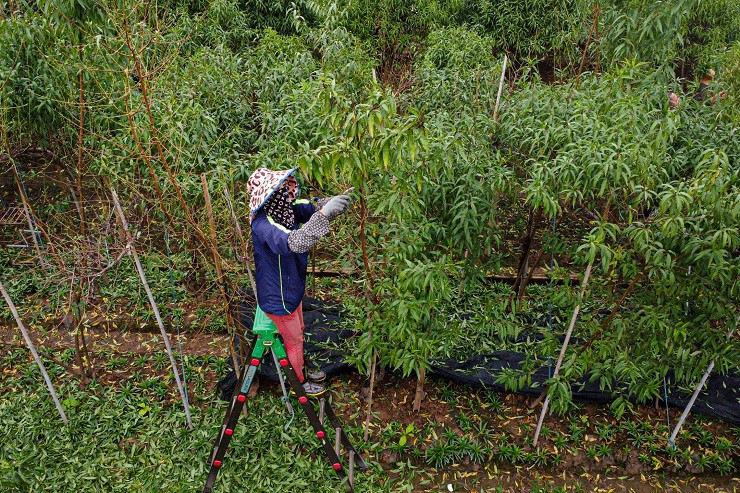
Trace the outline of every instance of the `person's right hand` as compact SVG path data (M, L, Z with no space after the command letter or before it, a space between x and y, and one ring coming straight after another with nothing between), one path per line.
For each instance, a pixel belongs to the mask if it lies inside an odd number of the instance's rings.
M343 213L347 209L351 203L351 198L347 195L339 195L333 197L324 205L320 211L323 215L324 214L327 218L332 219Z

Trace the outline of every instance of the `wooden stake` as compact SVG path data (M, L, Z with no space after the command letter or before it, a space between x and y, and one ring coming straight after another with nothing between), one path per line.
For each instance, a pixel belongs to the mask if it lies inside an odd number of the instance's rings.
M557 376L561 367L574 327L580 311L586 288L590 275L592 267L592 263L590 261L587 266L581 286L581 290L579 296L578 303L574 310L560 353L556 366L553 373L553 378ZM533 442L533 446L537 445L538 440L543 422L548 409L549 401L549 393L545 399L536 430Z
M65 425L69 423L68 419L60 403L50 378L43 363L40 358L30 337L19 315L15 306L1 281L0 283L0 290L11 311L22 334L28 347L34 358L42 374L57 409Z
M129 243L127 246L128 253L133 256L136 267L145 290L162 335L169 358L176 382L185 410L188 427L193 430L192 421L186 393L182 384L176 362L171 347L168 335L165 330L163 321L148 283L137 252L133 244L133 239L115 190L111 187L111 192L116 212L121 222L127 239Z
M493 117L495 121L498 119L498 112L505 78L505 74L507 62L507 54L505 54L502 64L502 72L499 85L495 106L494 111L494 115Z

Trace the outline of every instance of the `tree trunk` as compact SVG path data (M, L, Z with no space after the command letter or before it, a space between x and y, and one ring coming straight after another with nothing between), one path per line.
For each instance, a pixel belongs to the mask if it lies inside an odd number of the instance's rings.
M539 219L540 211L535 212L535 209L530 209L527 222L527 230L522 242L522 250L518 264L516 279L512 288L513 294L512 298L522 296L524 291L520 288L524 283L527 276L529 262L528 261L532 246L535 233L535 224ZM513 299L508 308L510 311L513 307Z

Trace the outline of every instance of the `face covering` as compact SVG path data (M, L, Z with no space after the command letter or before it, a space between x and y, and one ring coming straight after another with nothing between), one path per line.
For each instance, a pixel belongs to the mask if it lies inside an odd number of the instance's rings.
M295 223L295 217L293 209L293 203L295 192L291 193L290 187L284 185L277 189L265 203L263 207L267 214L274 221L288 229L292 230Z

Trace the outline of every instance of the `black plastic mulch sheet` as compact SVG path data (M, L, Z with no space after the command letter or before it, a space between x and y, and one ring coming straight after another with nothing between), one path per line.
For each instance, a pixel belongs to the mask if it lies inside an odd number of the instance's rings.
M524 354L507 351L498 351L489 354L475 355L462 362L443 360L434 361L431 366L433 373L459 382L500 392L507 392L504 385L495 381L504 369L520 367L525 358ZM691 411L714 416L735 425L740 424L740 373L736 372L728 375L711 374L704 389L700 394ZM584 380L570 383L574 400L584 402L611 403L614 399L611 393L602 391L597 383ZM521 389L518 393L533 396L539 396L543 388L542 384L549 378L551 370L546 366L539 369L532 378L533 384L538 383L538 387L531 386ZM669 372L667 379L668 404L683 409L688 403L691 396L682 394L672 387L672 373Z
M351 369L351 365L345 362L343 354L339 351L330 347L351 336L353 332L341 328L338 323L341 319L342 306L329 304L307 296L303 300L303 307L305 331L304 353L306 364L322 369L328 374L334 374ZM241 321L242 327L250 331L253 324L253 318L256 306L254 302L245 301L240 304L235 318ZM222 400L230 400L237 382L236 372L232 369L225 377L218 382L217 389ZM257 374L274 381L279 381L271 354L265 354ZM237 356L241 366L240 349L242 343L236 335L234 340ZM251 347L251 341L246 341L244 351L248 352ZM233 369L233 361L229 356L229 363Z
M330 347L351 336L353 332L339 327L342 309L341 305L332 305L310 297L304 297L303 304L306 341L303 345L307 363L323 369L327 374L335 374L352 368L345 360L341 352ZM503 384L495 382L504 369L519 369L525 359L525 354L508 351L498 351L491 353L472 356L463 362L451 360L432 360L431 370L435 375L462 383L499 392L508 392ZM691 411L719 418L734 425L740 424L740 372L736 371L727 375L711 374ZM611 393L602 391L597 382L581 381L570 383L574 399L581 402L610 403L614 398ZM533 385L522 389L518 393L538 397L542 391L542 385L550 376L552 369L545 365L532 376ZM690 395L683 394L671 385L672 379L670 373L667 378L668 404L683 409L690 399ZM218 390L222 399L229 400L236 384L235 372L231 370L218 384ZM244 327L252 328L255 303L243 302L240 307L239 317ZM257 373L277 382L277 376L271 356L266 355ZM571 345L577 345L578 341L572 340ZM241 341L235 340L237 348Z

